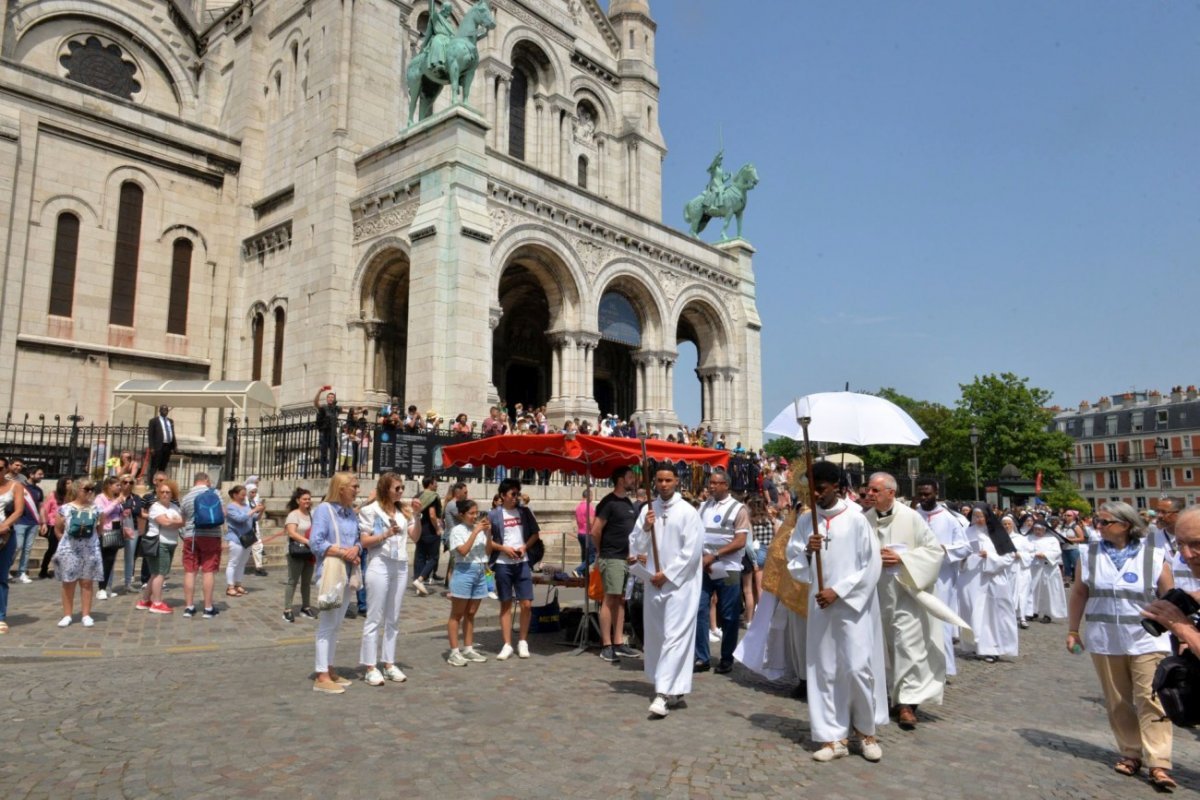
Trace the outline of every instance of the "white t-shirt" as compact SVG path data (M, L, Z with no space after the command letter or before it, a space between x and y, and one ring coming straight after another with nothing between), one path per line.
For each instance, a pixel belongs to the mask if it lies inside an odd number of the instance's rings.
M179 532L184 524L181 513L172 506L163 506L160 502L156 502L150 507L147 531L147 537L161 537L161 541L168 544L177 544ZM176 524L170 525L161 525L156 522L157 518L164 515L172 517Z
M484 564L487 560L486 546L488 533L486 529L476 536L468 552L465 556L458 553L457 549L470 540L471 528L464 524L457 524L451 530L449 536L449 546L454 553L455 564Z
M502 537L503 546L514 548L521 548L524 544L523 528L520 515L517 510L510 511L506 509L501 509L501 516L503 524ZM514 559L501 553L497 558L497 563L512 564L521 563L527 561L527 557L523 553L520 558Z

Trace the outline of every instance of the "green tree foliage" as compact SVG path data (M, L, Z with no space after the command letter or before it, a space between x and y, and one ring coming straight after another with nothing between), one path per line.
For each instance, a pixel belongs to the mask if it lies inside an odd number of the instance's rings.
M800 443L788 437L781 436L765 443L763 449L767 455L777 458L781 457L786 459L790 462L801 454L801 443Z

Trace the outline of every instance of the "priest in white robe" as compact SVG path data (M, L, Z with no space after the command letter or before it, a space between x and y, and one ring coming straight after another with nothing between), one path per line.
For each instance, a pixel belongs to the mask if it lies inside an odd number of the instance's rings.
M978 548L968 560L977 559L980 578L979 590L972 609L971 624L976 644L976 654L988 663L994 663L1002 656L1015 657L1018 653L1017 633L1018 629L1010 572L1016 557L1016 549L996 516L988 506L980 504L973 508L968 536L974 540Z
M811 735L818 747L812 758L822 763L848 754L848 738L856 732L861 738L863 757L877 762L883 755L875 734L877 727L887 723L886 670L877 588L882 566L880 548L865 515L851 510L838 495L840 469L828 461L813 465L813 493L820 529L814 533L811 513L801 516L787 545L788 569L794 579L810 585L807 625L807 690ZM824 589L818 587L818 556L823 569Z
M1035 522L1028 541L1034 552L1030 573L1030 603L1027 615L1031 617L1041 617L1042 622L1049 623L1053 619L1063 619L1067 617L1067 604L1061 569L1063 559L1060 541L1043 523Z
M1017 611L1018 627L1022 629L1028 628L1027 618L1032 618L1031 571L1036 552L1028 538L1017 529L1016 522L1012 516L1007 514L1001 518L1001 523L1016 549L1015 558L1011 572L1014 602Z
M932 615L916 598L917 593L933 591L944 559L944 553L936 537L922 517L909 507L896 502L897 482L888 472L877 472L869 478L868 495L874 506L865 514L878 538L883 568L878 590L888 669L889 696L896 707L898 723L903 730L911 730L917 725L916 708L921 703L941 704L945 680L945 660L942 649L944 623Z
M939 485L936 480L926 478L917 480L916 487L917 511L929 526L941 545L944 556L935 586L935 596L953 610L958 611L956 580L960 570L961 563L971 552L965 533L965 520L938 502ZM956 674L953 638L957 629L954 625L943 623L943 651L945 662L945 674L950 677ZM969 621L969 615L963 621Z
M641 510L630 538L631 553L644 565L643 581L645 585L643 613L645 635L644 672L654 683L656 695L649 709L652 716L663 717L691 691L696 622L700 593L704 527L698 512L676 492L678 479L671 467L663 467L655 473L656 498Z

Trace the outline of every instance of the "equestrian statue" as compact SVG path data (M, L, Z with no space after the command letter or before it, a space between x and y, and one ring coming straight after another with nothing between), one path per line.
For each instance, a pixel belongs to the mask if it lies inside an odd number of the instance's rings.
M477 42L485 37L497 25L487 0L479 0L466 12L461 23L455 28L451 17L452 7L448 1L429 0L429 18L420 49L407 68L406 79L410 97L408 119L408 125L412 125L414 112L420 103L419 119L424 120L432 114L433 106L444 85L451 86L451 103L466 103L479 61Z
M684 210L684 217L689 226L692 235L698 237L712 218L724 218L724 224L721 234L721 241L728 240L727 232L732 218L736 217L738 238L742 237L742 221L748 194L759 182L758 174L753 164L745 164L734 176L723 169L723 149L716 154L708 169L709 183L704 193L687 203Z

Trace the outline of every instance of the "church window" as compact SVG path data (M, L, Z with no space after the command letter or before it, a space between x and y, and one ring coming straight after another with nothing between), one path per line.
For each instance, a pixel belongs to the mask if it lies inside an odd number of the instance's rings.
M132 100L134 95L142 91L141 83L133 77L138 73L137 65L127 58L119 46L111 43L105 44L97 36L88 36L82 41L74 39L66 44L67 52L58 58L60 65L65 68L67 79L114 95L127 100Z
M509 155L520 160L525 160L525 151L526 117L529 81L527 74L522 70L518 69L513 72L510 88L509 105Z
M587 190L588 186L588 171L589 163L587 157L581 155L578 159L578 177L577 181L579 188Z
M640 319L633 305L626 296L616 291L609 291L602 296L599 306L599 330L601 338L636 348L641 346L641 324Z
M114 264L109 319L110 325L133 326L140 241L140 234L144 192L136 182L127 181L121 185L114 256Z
M274 314L274 335L272 385L279 386L282 382L284 339L286 319L286 311L282 308L276 308Z
M251 379L257 381L261 379L262 375L263 348L264 342L264 315L259 312L254 315L251 326L252 340L252 371Z
M56 229L50 293L49 315L71 317L73 312L73 298L76 269L80 223L79 219L74 213L64 212L58 215Z
M171 334L186 335L191 265L193 253L193 243L184 237L174 241L167 320L167 332Z

